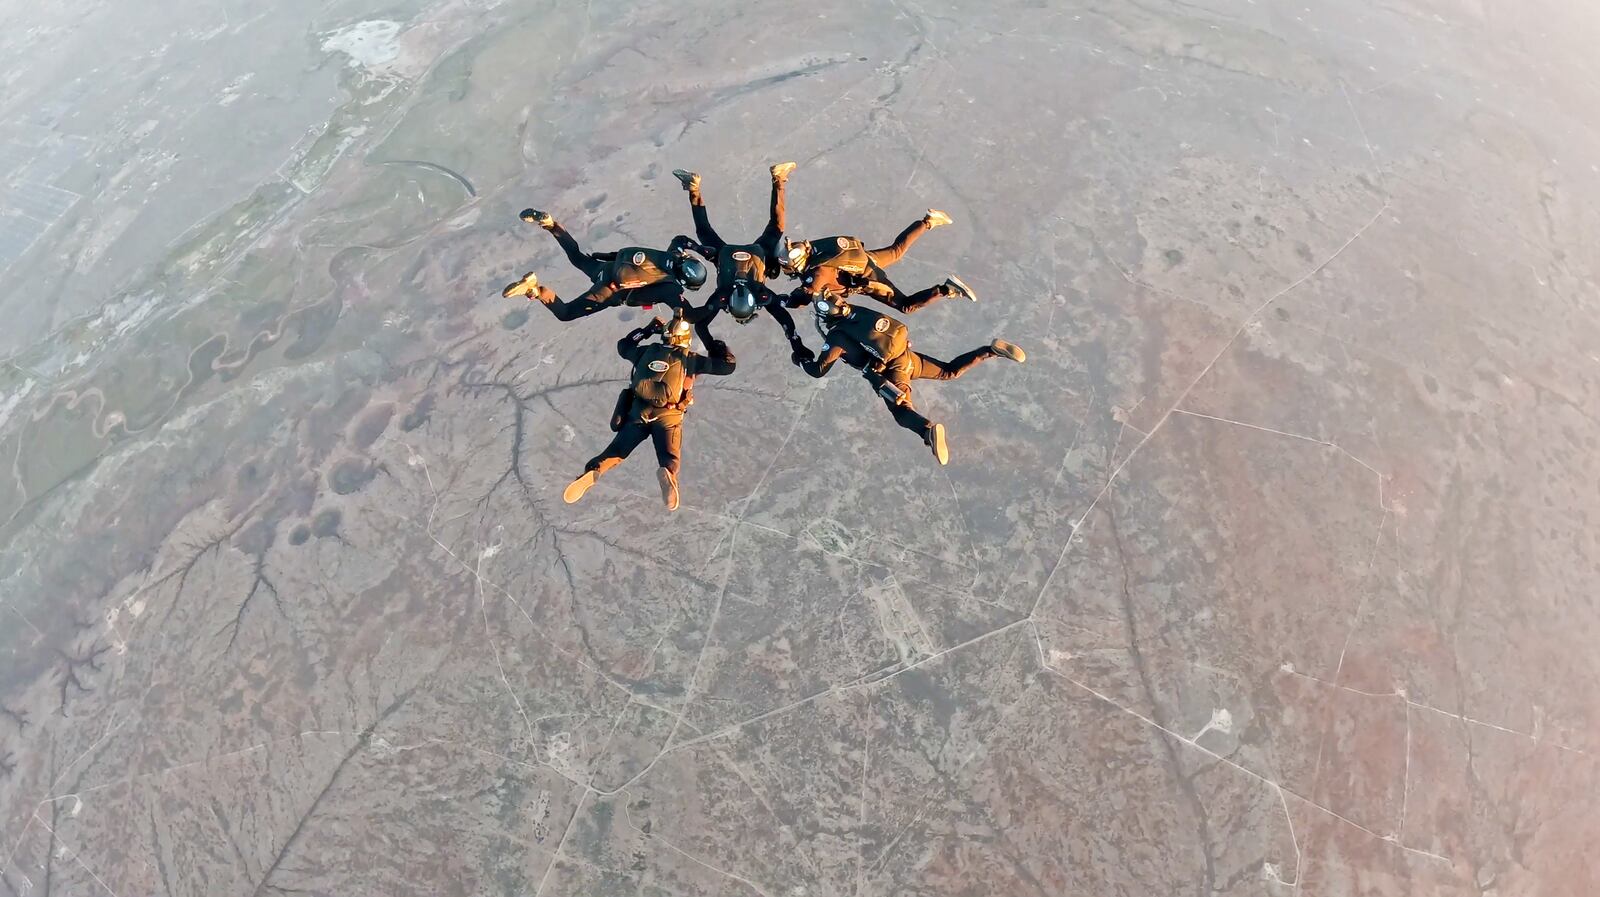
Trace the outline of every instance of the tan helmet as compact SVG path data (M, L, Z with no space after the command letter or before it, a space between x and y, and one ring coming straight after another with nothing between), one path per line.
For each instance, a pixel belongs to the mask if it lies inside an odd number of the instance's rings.
M780 266L786 273L797 275L804 271L811 251L811 247L808 241L794 241L785 237L785 242L779 261Z
M693 338L693 327L684 317L682 311L678 310L673 317L667 324L662 336L663 341L666 345L686 348L691 345Z

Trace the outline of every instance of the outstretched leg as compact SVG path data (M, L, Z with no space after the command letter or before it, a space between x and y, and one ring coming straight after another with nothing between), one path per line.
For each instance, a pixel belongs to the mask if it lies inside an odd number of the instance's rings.
M528 219L529 211L534 216L531 220L550 233L559 244L571 264L592 280L597 280L604 272L607 264L614 259L614 253L592 254L583 252L575 239L558 223L546 213L530 210L524 213L524 218Z
M918 239L931 227L924 218L908 226L890 245L869 252L869 259L880 268L886 268L898 262Z
M682 419L680 415L669 421L656 421L651 426L651 433L658 462L658 481L667 510L676 511L679 505L678 475L681 458Z
M917 360L912 372L913 379L921 379L945 381L956 379L973 367L982 362L998 356L996 350L990 346L985 346L967 352L948 362L942 361L918 352L913 353Z
M880 268L886 268L898 262L914 243L929 230L951 223L950 217L943 212L935 209L929 209L923 217L909 226L888 246L868 252L870 260Z
M632 307L647 307L659 304L675 309L681 308L688 312L691 307L685 299L682 286L674 281L669 280L644 286L620 290L618 296L611 304L616 305L626 305Z
M786 179L796 166L792 161L773 165L770 170L772 180L768 224L756 241L766 256L764 260L767 265L776 266L780 241L786 227L785 204Z
M602 451L585 465L585 472L568 485L563 495L564 501L569 504L576 502L593 486L599 477L619 464L651 434L648 425L638 421L626 422Z
M932 425L930 421L916 410L910 402L909 398L902 402L898 402L885 398L884 402L898 425L917 434L921 438Z
M944 466L948 461L948 449L943 425L931 421L916 411L912 402L911 382L918 378L921 359L917 354L908 352L890 361L882 373L884 382L897 388L900 393L898 400L880 394L899 425L916 433L932 451L939 463Z
M538 285L537 298L559 321L570 321L591 315L606 309L620 306L647 307L658 304L678 309L684 305L681 287L673 282L658 283L642 287L623 289L608 281L596 284L578 298L568 301L562 300L544 284Z
M904 313L912 313L940 299L960 294L949 282L930 287L913 294L904 294L878 266L869 266L866 276L869 281L861 291L870 297Z
M970 299L975 299L973 292L954 276L943 283L909 295L905 294L891 281L883 270L900 260L921 235L932 229L951 223L950 217L942 211L930 208L923 218L907 227L889 246L869 252L869 264L866 276L868 282L862 291L867 295L905 313L914 312L941 298L954 295L964 295Z
M697 173L679 169L672 172L680 181L688 194L691 207L691 212L695 225L697 240L713 249L720 249L726 243L710 224L707 211L704 205L701 190L701 178Z
M944 425L931 421L916 411L911 402L909 391L903 397L899 402L885 398L885 403L897 423L902 427L916 434L930 449L941 466L948 463L949 454Z
M659 467L666 469L677 475L681 465L682 415L673 415L676 419L669 421L654 421L649 428Z
M649 425L638 421L626 422L602 452L587 462L585 469L602 475L619 464L650 436L651 430Z
M553 290L540 283L537 288L537 300L560 321L567 322L591 315L607 308L622 304L618 297L618 291L614 284L607 283L598 283L575 300L561 300Z

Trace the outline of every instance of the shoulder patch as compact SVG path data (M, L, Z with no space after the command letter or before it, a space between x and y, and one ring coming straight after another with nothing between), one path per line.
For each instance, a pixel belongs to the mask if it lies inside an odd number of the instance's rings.
M632 257L632 263L636 265L642 265L645 261L646 257L644 251L636 251Z
M670 364L664 360L657 359L648 363L648 368L657 373L664 373L670 368Z
M750 260L752 256L749 252L741 250L734 252L732 256L734 260L742 262Z
M887 331L890 325L889 319L885 318L879 318L874 325L874 331L881 333Z

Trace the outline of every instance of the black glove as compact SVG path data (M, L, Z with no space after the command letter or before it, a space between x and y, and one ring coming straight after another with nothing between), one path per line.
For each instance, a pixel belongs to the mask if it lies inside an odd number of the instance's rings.
M801 366L815 361L815 356L813 352L804 346L800 346L794 348L791 354L791 362L797 366Z

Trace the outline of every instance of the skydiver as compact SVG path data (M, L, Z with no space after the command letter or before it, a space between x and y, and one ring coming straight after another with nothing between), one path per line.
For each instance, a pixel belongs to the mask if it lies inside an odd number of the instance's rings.
M617 344L618 355L633 364L631 387L624 390L611 422L615 435L608 446L586 464L585 471L566 487L562 497L567 504L578 502L603 474L617 465L647 438L652 440L659 466L658 481L667 510L674 511L679 507L678 473L680 464L681 426L686 411L693 402L692 385L697 374L726 375L735 371L736 360L724 342L711 342L709 357L692 351L693 328L680 311L669 324L656 317L650 324L627 333ZM642 345L647 336L660 333L662 342Z
M708 277L704 263L687 255L678 240L666 251L630 246L613 252L585 253L549 213L529 208L520 213L521 219L549 231L564 251L569 261L591 279L593 286L577 299L565 301L539 282L533 271L502 289L503 298L519 295L538 300L560 321L570 321L616 306L649 306L657 303L677 308L686 304L682 296L684 288L699 290Z
M769 167L772 182L768 224L755 242L747 244L728 244L712 226L702 199L700 174L680 169L672 171L688 194L698 243L679 237L685 247L702 255L716 266L717 284L705 305L691 314L700 337L709 344L712 339L708 323L724 309L741 324L748 323L760 308L765 308L780 325L795 351L804 350L792 318L783 306L782 298L766 286L764 281L779 275L781 242L785 223L785 187L787 178L797 165L793 162L784 162Z
M840 236L804 241L785 241L780 261L784 271L802 282L790 295L786 306L796 308L813 303L818 297L863 294L905 313L913 312L942 297L959 295L976 302L977 295L961 278L951 275L942 283L909 295L902 292L887 276L884 269L898 262L918 238L929 230L952 223L950 216L938 209L929 209L922 218L910 225L889 246L869 251L858 237Z
M912 403L911 380L954 380L976 365L991 358L1005 358L1022 364L1027 356L1021 348L1000 339L945 362L912 350L904 323L874 310L854 307L838 297L823 296L812 304L818 328L825 340L821 356L811 360L797 354L791 359L813 378L823 378L838 359L861 371L883 400L899 425L918 434L943 466L949 457L944 425L931 421L915 410Z

